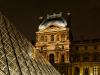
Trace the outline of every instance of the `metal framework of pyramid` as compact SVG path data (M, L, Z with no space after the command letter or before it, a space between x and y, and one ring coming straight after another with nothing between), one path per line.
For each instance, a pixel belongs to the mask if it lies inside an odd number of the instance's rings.
M58 71L56 71L56 69L50 64L37 52L39 51L36 51L32 45L20 32L16 30L15 26L13 26L13 24L9 22L9 21L5 16L0 13L0 75L60 75Z

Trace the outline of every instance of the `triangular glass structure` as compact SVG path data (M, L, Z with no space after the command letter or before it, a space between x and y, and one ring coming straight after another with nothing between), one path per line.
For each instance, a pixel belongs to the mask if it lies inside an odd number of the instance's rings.
M46 61L32 45L20 32L16 30L15 26L11 23L9 21L5 16L0 13L0 75L60 75L59 72L57 72L53 66Z

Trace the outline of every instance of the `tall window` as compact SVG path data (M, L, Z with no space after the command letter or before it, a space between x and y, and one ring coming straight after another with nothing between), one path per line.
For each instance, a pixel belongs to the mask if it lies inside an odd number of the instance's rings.
M94 66L93 69L93 75L99 75L99 70L98 66Z
M57 35L56 38L57 41L59 41L59 35Z
M79 67L75 67L74 74L75 75L80 75L80 71Z
M54 35L51 35L51 41L54 41Z
M65 34L62 34L61 37L61 41L65 41Z
M40 41L43 42L44 40L44 36L41 36Z
M89 49L88 48L88 46L85 46L85 50Z
M76 48L77 52L79 49L79 47L77 45Z
M90 75L89 72L89 68L84 68L84 74L82 75Z
M54 62L54 54L50 54L49 57L49 61L52 65Z
M94 47L95 50L99 48L98 47L96 44Z
M45 34L44 38L44 41L47 42L47 36Z
M61 57L61 61L63 64L65 60L64 57L64 53Z
M62 49L64 49L64 45L62 45Z
M100 61L100 54L98 52L94 52L93 55L93 61L96 61L94 62L99 61Z
M38 42L38 34L36 37L36 41Z
M79 53L75 53L73 57L74 57L73 61L75 62L79 62L80 60L80 54Z
M89 53L83 53L83 61L89 61Z

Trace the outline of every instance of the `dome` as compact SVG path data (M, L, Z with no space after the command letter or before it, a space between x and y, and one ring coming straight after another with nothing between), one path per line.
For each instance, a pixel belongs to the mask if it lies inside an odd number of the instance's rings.
M63 18L61 13L59 14L48 15L46 19L39 25L39 30L44 29L48 26L51 25L55 25L65 27L67 26L67 23L65 19Z
M49 62L44 59L42 55L40 55L30 42L18 31L16 29L14 25L9 22L7 18L0 13L0 75L60 75L58 71L56 71L56 70Z

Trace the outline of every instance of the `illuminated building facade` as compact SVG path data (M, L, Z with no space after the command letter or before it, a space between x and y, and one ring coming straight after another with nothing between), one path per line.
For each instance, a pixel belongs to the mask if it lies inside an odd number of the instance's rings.
M100 75L100 40L98 39L92 39L94 40L89 40L75 41L72 43L72 48L70 54L71 52L70 58L72 69L72 75Z
M56 14L55 13L52 15L47 15L47 16L40 25L39 27L39 31L37 32L36 33L36 45L35 45L37 49L39 49L42 55L56 68L60 73L64 75L68 75L69 72L68 71L70 61L69 63L69 58L70 42L69 36L70 28L68 26L67 22L65 18L63 18L62 13ZM67 16L67 18L69 14L70 15L69 13Z
M45 58L59 71L62 75L100 75L100 40L87 40L77 41L73 41L72 37L71 36L71 30L70 13L68 13L64 16L63 17L62 13L56 14L55 13L52 15L47 15L47 17L43 18L43 20L41 24L39 25L39 29L36 33L36 43L35 45L36 47L44 57Z

